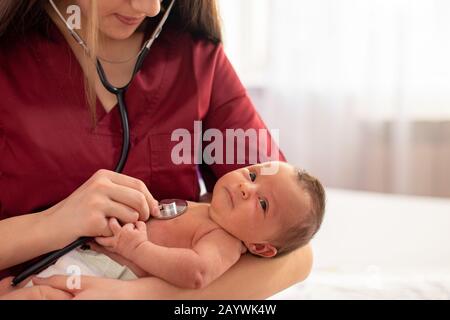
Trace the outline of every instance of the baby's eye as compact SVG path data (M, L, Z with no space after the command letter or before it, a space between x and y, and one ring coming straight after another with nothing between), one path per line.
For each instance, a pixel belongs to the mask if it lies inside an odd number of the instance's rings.
M259 199L259 202L264 212L266 212L267 208L267 201L263 199Z
M250 172L249 175L252 182L254 182L256 179L256 173L252 172Z

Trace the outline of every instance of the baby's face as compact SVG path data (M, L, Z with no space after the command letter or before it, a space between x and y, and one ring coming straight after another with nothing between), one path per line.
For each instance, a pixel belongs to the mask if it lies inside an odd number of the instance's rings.
M246 243L264 244L270 243L287 223L303 212L307 212L309 205L309 196L299 184L296 172L291 165L284 163L278 163L279 169L277 173L272 175L262 175L262 168L271 164L265 163L236 170L225 175L215 185L210 209L212 218L231 234Z

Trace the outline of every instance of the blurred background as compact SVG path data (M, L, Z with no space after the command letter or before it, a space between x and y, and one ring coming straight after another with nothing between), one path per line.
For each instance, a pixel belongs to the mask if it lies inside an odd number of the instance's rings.
M251 95L256 106L270 128L280 129L280 144L289 161L306 168L321 178L327 186L333 187L382 192L441 197L450 197L450 0L219 0L224 27L226 52Z
M268 127L280 130L280 144L290 163L306 168L327 186L327 210L323 226L312 243L315 257L314 269L309 279L273 297L287 299L450 299L450 0L219 0L225 34L225 50Z

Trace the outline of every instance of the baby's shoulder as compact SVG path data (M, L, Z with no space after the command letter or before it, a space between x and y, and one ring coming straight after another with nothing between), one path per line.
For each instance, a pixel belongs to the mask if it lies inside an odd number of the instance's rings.
M197 243L193 244L193 248L200 254L203 253L220 252L221 256L225 257L231 261L236 262L239 256L246 252L246 248L242 241L235 237L229 233L224 229L220 227L211 230L207 233L197 239Z

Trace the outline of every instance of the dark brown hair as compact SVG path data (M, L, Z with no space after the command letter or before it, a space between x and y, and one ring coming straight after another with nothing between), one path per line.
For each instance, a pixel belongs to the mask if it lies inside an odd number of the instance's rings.
M1 37L8 33L13 31L17 33L21 31L24 32L29 28L39 23L39 17L44 13L43 6L43 1L41 0L2 0L0 3L0 37Z
M305 214L299 215L299 219L293 223L289 224L287 228L284 228L280 237L274 244L277 249L277 255L286 254L309 243L310 241L318 231L322 223L325 211L326 197L324 188L319 180L305 171L296 169L298 179L302 189L306 191L309 196L310 202L309 211Z
M177 0L175 4L174 11L170 18L171 21L177 21L179 26L197 37L209 39L215 43L219 43L222 41L221 22L218 7L216 0ZM163 2L164 6L169 4L169 0L164 0Z

